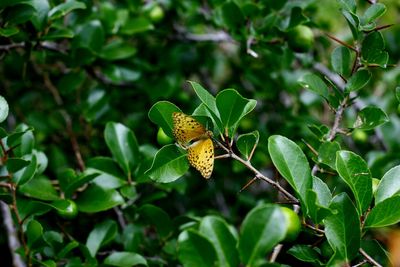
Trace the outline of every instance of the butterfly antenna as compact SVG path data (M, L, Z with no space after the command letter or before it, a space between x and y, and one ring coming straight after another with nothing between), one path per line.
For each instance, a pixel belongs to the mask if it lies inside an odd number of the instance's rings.
M242 187L238 193L240 193L256 181L257 177L256 175L255 177L248 182Z

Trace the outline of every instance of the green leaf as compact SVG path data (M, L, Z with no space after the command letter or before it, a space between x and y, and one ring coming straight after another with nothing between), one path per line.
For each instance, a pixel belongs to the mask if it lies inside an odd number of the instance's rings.
M388 117L384 111L377 107L369 106L368 106L359 111L355 122L354 123L353 127L365 130L370 130L375 128L376 127L389 121Z
M237 241L229 228L229 226L222 218L215 216L206 216L201 220L199 228L199 232L203 235L207 237L212 243L217 253L218 261L219 262L218 266L225 267L234 267L239 266L239 259L238 252L236 246Z
M133 132L128 128L122 124L113 122L108 122L105 129L104 134L106 143L112 154L126 175L130 177L135 169L139 162L139 157L140 157L138 144L135 136Z
M188 230L181 233L178 238L178 258L182 264L186 267L205 267L216 266L217 259L217 255L215 250L210 240L205 237L199 233L192 230Z
M48 33L42 37L41 36L41 40L53 40L66 39L64 38L70 39L74 37L75 35L73 31L69 29L65 28L60 28L58 29L50 29Z
M318 162L324 164L328 166L334 170L336 170L336 152L340 150L341 149L339 143L335 142L328 142L328 141L321 144L318 150Z
M123 26L121 27L120 32L121 34L130 35L147 31L155 29L154 28L154 27L150 21L147 18L143 17L138 17L134 18L129 18Z
M220 132L224 132L221 130L224 128L222 124L219 112L217 108L216 101L214 97L205 89L199 84L195 82L189 81L193 89L199 98L202 102L207 108L214 122L217 126Z
M163 129L163 130L169 137L173 138L173 121L172 114L175 112L182 112L177 106L170 102L166 101L160 101L158 102L152 106L148 113L148 116L151 121Z
M30 163L30 161L19 158L8 158L6 164L8 172L12 173L16 172L29 165Z
M22 185L27 182L34 177L35 174L38 168L36 155L32 154L33 155L27 155L22 158L26 159L30 159L29 165L28 165L13 174L13 180L16 184L21 185Z
M268 143L268 150L275 167L277 168L280 173L298 194L303 205L307 203L306 201L307 191L312 188L312 181L311 172L308 161L302 150L297 145L297 144L285 137L277 135L269 136Z
M239 122L243 117L254 109L256 105L256 100L251 99L247 99L241 96L236 90L232 89L225 89L219 93L216 97L216 105L220 115L220 117L225 134L227 131L229 136L232 137L234 134Z
M340 5L343 9L353 13L357 12L356 11L356 4L355 0L338 0L338 1Z
M232 29L238 27L244 24L245 20L243 14L237 4L234 2L228 1L230 2L225 2L221 7L222 17L224 24L225 28Z
M395 92L396 98L399 103L400 101L400 86L398 86L397 88L396 86Z
M358 16L353 12L345 10L343 10L342 13L346 20L352 33L354 39L357 40L358 40L359 32L359 24L360 24Z
M367 210L371 202L372 198L372 180L371 173L366 162L358 155L350 151L341 150L337 152L336 164L336 168L340 176L348 185L352 191L355 197L357 204L357 209L360 215Z
M315 223L319 223L327 216L331 214L329 207L332 197L332 195L328 187L322 180L317 177L313 176L313 186L312 190L308 190L307 195L307 202L308 214L312 219Z
M69 1L56 6L49 11L48 16L49 20L54 20L63 17L67 14L76 9L86 9L86 7L85 3L71 0L73 1Z
M133 266L142 265L148 266L147 261L144 257L139 254L131 252L112 252L104 261L103 263L107 265L113 266L124 267L129 267Z
M78 242L74 240L65 245L58 253L57 256L59 258L65 258L67 254L73 250L74 249L78 247L79 247L79 242Z
M44 214L50 211L51 210L51 206L50 206L46 203L26 198L17 198L17 205L19 214L22 220L26 220L29 216L39 216Z
M32 130L33 129L29 127L25 124L19 124L15 130L17 132L21 132L25 133L21 136L20 143L17 147L15 147L13 151L15 156L18 157L22 157L25 155L31 154L33 150L34 144L34 136Z
M9 111L9 107L7 102L4 97L3 98L0 94L0 123L2 123L8 116Z
M164 183L168 183L172 182L176 180L182 176L187 172L189 168L189 163L186 154L181 153L176 145L172 144L163 147L159 150L155 156L151 168L145 173L153 180L157 182Z
M373 32L367 35L364 39L362 43L361 52L362 57L367 63L372 64L376 64L382 67L386 67L386 65L388 61L388 54L385 50L384 52L385 46L384 40L382 34L378 31L373 31Z
M94 228L90 233L87 239L86 244L91 256L94 258L98 251L101 247L114 239L117 233L117 225L115 221L108 220L101 223L96 224Z
M314 249L309 246L305 245L295 245L288 250L287 253L304 262L317 263L321 265L322 265L322 263L319 259L319 255Z
M34 198L47 201L50 200L54 200L59 199L59 196L52 183L47 177L43 176L38 176L40 177L35 177L26 183L19 187L19 191L28 196Z
M305 88L325 98L327 98L329 93L328 88L324 81L318 76L312 73L305 74L299 81L299 83Z
M41 224L37 221L36 220L32 220L28 223L26 231L27 241L28 246L31 247L33 246L35 242L41 240L43 235L43 228Z
M58 179L60 183L61 189L65 192L65 196L70 199L77 189L96 178L99 174L100 173L94 173L86 172L86 171L78 175L73 171L69 169L65 169L59 176Z
M272 250L279 242L283 240L286 234L287 223L285 215L281 211L279 206L272 204L264 204L253 209L248 213L242 224L238 248L239 250L241 261L247 266L256 266L257 262L265 258L266 254Z
M105 39L105 35L104 30L100 21L98 20L93 20L81 25L76 28L76 34L73 43L74 47L83 48L87 48L92 52L96 53L100 52L103 47L103 44Z
M358 253L360 246L360 223L359 216L355 207L346 193L341 193L334 197L330 206L330 208L335 212L324 220L325 226L325 235L330 245L336 253L339 258L350 262Z
M36 11L36 15L31 19L32 23L35 27L38 32L42 31L46 25L48 17L48 13L50 9L50 5L48 1L38 0L31 0L30 3L35 9Z
M382 16L386 11L386 7L384 4L380 3L376 3L376 4L371 5L365 12L361 19L362 24L365 25L370 23Z
M82 193L78 197L76 202L80 211L84 212L93 213L107 210L124 203L124 200L120 194L114 189L106 190L96 185L91 185Z
M11 25L5 28L0 28L0 36L6 37L10 37L17 34L18 32L19 34L19 28L15 26ZM1 113L1 104L0 106L0 115ZM0 121L1 123L1 119Z
M90 159L87 163L87 168L85 172L88 175L93 174L97 174L93 182L99 186L105 189L112 189L119 188L127 184L126 177L121 171L121 170L113 159L105 157L98 157Z
M245 134L239 135L236 142L236 145L240 153L245 156L246 159L249 159L249 157L253 150L257 146L259 139L259 133L256 129L255 131Z
M334 71L343 76L345 76L349 75L351 66L351 57L350 50L346 47L341 46L334 49L331 55L331 63Z
M4 21L8 23L6 24L14 24L16 25L24 23L28 21L36 15L36 11L34 7L33 7L29 4L25 3L21 3L11 7L7 9L7 10L6 14L2 14L3 20Z
M293 28L308 21L309 20L305 15L304 17L303 11L301 7L296 6L291 9L291 12L287 29L288 30Z
M133 45L122 41L121 39L114 39L108 44L104 46L103 47L100 53L100 57L104 59L112 61L117 60L125 59L131 57L136 54L137 50Z
M358 71L352 76L351 76L346 85L346 89L345 87L346 92L358 91L359 90L365 86L366 86L369 81L371 77L371 73L367 70L365 69L363 69Z
M377 189L375 195L375 203L376 205L384 200L393 196L400 193L400 166L397 166L390 169L390 170L386 172L380 181Z
M395 195L385 199L379 202L371 211L368 215L365 222L364 227L367 228L371 228L382 227L392 225L398 223L400 220L400 208L399 210L400 202L400 195Z
M141 73L137 71L137 70L130 67L126 67L120 66L114 64L110 64L105 66L102 70L103 74L104 74L105 78L116 84L127 83L131 83L139 79L141 75Z
M172 221L169 215L165 211L158 207L150 204L146 204L142 206L141 206L138 212L143 216L145 217L148 223L155 226L159 235L164 238L168 236L172 231L173 230L173 226Z

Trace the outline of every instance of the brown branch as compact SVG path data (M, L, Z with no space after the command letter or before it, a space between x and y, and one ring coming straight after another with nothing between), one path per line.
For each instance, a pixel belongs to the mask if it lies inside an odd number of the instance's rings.
M363 31L363 32L367 34L375 31L378 31L386 29L395 25L396 24L386 24L388 25L383 25L375 28L371 30Z
M331 39L340 44L356 52L357 52L356 48L348 44L333 36L326 32L324 34Z
M13 43L4 45L0 45L0 50L7 51L18 48L21 48L25 47L25 42L22 42L18 43Z
M345 108L347 107L349 98L347 97L345 97L340 104L337 110L336 111L335 116L334 123L327 139L327 141L333 141L337 134L340 128L340 123L342 119L344 112Z
M367 253L361 248L359 250L360 254L362 254L367 261L374 266L379 267L384 267L376 261Z

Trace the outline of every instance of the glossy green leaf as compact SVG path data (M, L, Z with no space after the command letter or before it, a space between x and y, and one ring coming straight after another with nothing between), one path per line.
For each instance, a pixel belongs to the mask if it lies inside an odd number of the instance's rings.
M67 14L74 10L79 9L86 9L86 7L85 3L77 1L72 0L58 5L53 8L49 11L48 16L49 20L54 20L63 17Z
M6 164L8 172L12 173L16 172L29 165L30 163L30 161L19 158L8 158Z
M325 235L330 245L336 253L338 258L348 261L352 260L358 253L360 246L360 239L361 235L360 230L360 223L359 216L355 207L346 193L341 193L334 197L330 206L334 213L326 218L324 221L325 225Z
M236 145L240 153L247 159L249 159L249 157L257 145L259 140L259 132L256 130L250 133L239 135L236 142Z
M148 266L147 261L144 257L139 254L131 252L113 252L104 260L104 264L112 266L124 267L128 267L141 265Z
M26 183L19 187L19 191L28 196L34 198L47 201L50 200L54 200L59 199L59 195L57 191L55 189L52 183L47 177L43 176L37 176L39 177L35 177Z
M74 249L78 247L79 247L79 243L76 241L74 240L70 242L58 252L57 256L58 258L62 258L66 257L66 255Z
M305 245L295 245L288 250L287 253L293 256L303 262L307 262L314 263L322 264L322 262L320 261L318 252L309 246Z
M32 154L33 155L28 155L24 157L23 158L27 160L30 160L29 165L26 166L13 174L13 180L16 184L21 185L27 182L34 177L35 174L37 170L37 160L36 156Z
M131 35L155 29L154 28L154 27L150 21L147 18L143 17L135 17L127 20L125 24L121 27L120 33L123 34L127 35Z
M41 40L53 40L66 39L70 39L74 37L75 35L75 34L71 29L63 28L59 28L57 29L50 29L48 33L41 38Z
M340 75L345 76L349 75L351 66L352 65L351 61L351 57L350 50L346 47L342 46L334 49L331 55L331 63L334 71L340 74Z
M386 172L380 181L377 189L375 195L375 203L376 205L384 200L400 193L400 166L397 166L390 169L390 170Z
M60 186L62 184L63 192L64 190L66 198L71 198L77 189L96 178L99 174L99 173L84 172L77 175L73 172L72 171L67 169L66 171L59 175Z
M117 233L117 225L115 221L108 220L103 222L96 224L94 228L90 233L87 238L86 245L92 257L95 257L98 251L101 247L114 239Z
M318 76L312 73L307 73L309 74L304 75L299 82L303 87L327 99L329 91L327 86L323 80Z
M245 218L241 227L241 230L238 248L239 250L241 261L247 266L255 266L257 262L266 257L266 254L272 250L279 242L283 240L286 234L286 219L279 206L271 204L265 204L252 209Z
M382 34L378 31L373 31L373 32L367 35L364 39L362 43L361 52L362 57L367 63L372 64L376 64L382 67L386 67L386 65L388 61L388 54L385 50L384 52L385 46L384 40Z
M225 89L219 93L216 97L216 105L220 115L220 117L224 131L224 133L228 132L228 134L231 138L233 136L240 120L246 115L254 109L256 105L256 100L251 99L247 99L241 96L236 90L232 89Z
M326 165L335 170L336 170L336 152L340 150L341 149L339 143L335 142L325 142L320 145L320 146L318 150L318 162Z
M162 209L156 206L150 204L146 204L142 206L141 206L139 210L139 212L147 221L150 225L154 225L157 231L160 236L165 238L166 237L170 234L173 229L173 226L172 221L169 215Z
M330 130L327 126L322 124L323 125L308 125L309 130L321 141L325 141L326 140L326 136L328 135Z
M277 168L279 172L288 182L300 197L302 204L306 203L307 190L312 188L312 180L310 167L307 159L303 152L297 144L285 137L277 135L269 136L268 143L268 150L275 167Z
M51 206L50 206L46 203L26 198L17 198L17 205L19 214L21 219L25 220L31 216L39 216L45 214L51 210Z
M231 232L228 225L222 218L215 216L206 216L201 220L199 228L199 232L203 235L207 237L212 243L217 253L218 262L218 266L225 267L235 267L239 265L239 259L238 252L236 246L237 241Z
M364 69L358 71L352 76L351 76L346 85L345 91L346 90L348 92L357 91L366 86L370 80L371 78L371 74L368 70Z
M0 123L1 123L8 117L9 107L7 102L4 97L3 98L0 94Z
M85 172L88 175L92 173L98 176L92 181L99 186L105 189L112 189L119 188L127 184L126 177L121 171L121 170L118 166L115 161L110 158L104 157L98 157L90 159L87 163L87 168Z
M380 202L371 210L366 219L364 226L366 228L371 228L382 227L392 225L400 222L400 208L399 210L400 202L400 195L395 195L385 199Z
M386 6L383 4L381 3L377 3L372 5L365 11L364 15L361 18L362 24L368 24L372 22L382 16L386 11Z
M313 176L313 186L312 190L308 190L307 195L307 202L308 214L312 219L315 223L319 223L327 216L331 214L331 210L329 208L332 199L332 195L328 186L322 180L317 177Z
M371 203L372 197L372 180L371 173L366 162L358 155L350 151L341 150L337 152L336 164L336 168L341 178L345 181L352 191L355 197L357 204L357 209L360 214L366 211Z
M358 112L356 120L354 123L353 127L365 130L370 130L389 121L388 117L384 111L377 107L369 106L367 106L360 111Z
M356 4L355 0L338 0L338 2L343 9L353 13L357 12L356 11Z
M112 189L106 190L96 185L91 185L83 192L78 196L76 202L80 211L84 212L93 213L102 211L107 210L124 203L124 200L120 194L116 190Z
M36 241L38 241L42 238L43 234L43 228L41 224L36 220L32 220L28 223L26 231L27 240L27 243L29 247L32 247Z
M175 112L182 112L177 106L170 102L166 101L160 101L158 102L152 106L148 113L148 116L151 121L163 129L163 130L168 136L173 138L173 121L172 114Z
M100 57L104 59L112 61L117 60L125 59L131 57L136 54L137 50L134 46L135 45L124 42L120 39L115 39L117 40L112 40L111 42L104 46L103 47L100 53Z
M104 133L105 141L113 156L124 172L127 176L131 176L139 162L139 157L140 157L138 145L136 138L133 132L128 128L122 124L113 122L108 122L105 129Z
M217 255L215 250L210 240L205 237L199 233L192 230L188 230L181 233L178 238L178 258L181 263L186 267L203 267L216 266L217 260Z
M168 183L172 182L176 180L182 176L187 172L189 168L189 163L186 154L181 153L176 145L171 144L163 147L158 151L154 158L151 168L146 172L152 180L162 183Z
M50 5L48 1L38 0L31 0L30 3L35 9L36 11L36 16L32 17L32 19L31 20L37 31L42 31L44 28L47 22L48 17L48 13L50 9Z
M346 20L352 33L354 39L357 40L359 36L359 28L360 20L357 15L353 12L345 10L342 10L342 13Z
M29 127L25 124L19 124L15 130L17 132L23 132L25 133L21 136L20 143L13 151L14 151L15 156L19 157L23 157L24 155L31 154L34 146L34 136L32 130L33 129Z

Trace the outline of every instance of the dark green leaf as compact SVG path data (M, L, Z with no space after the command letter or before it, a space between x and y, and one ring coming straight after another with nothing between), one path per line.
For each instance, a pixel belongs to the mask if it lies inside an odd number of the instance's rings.
M136 18L131 18L126 21L126 22L122 27L120 31L123 34L127 35L131 35L151 30L155 29L154 28L154 27L150 21L147 18L143 17L134 17Z
M0 28L0 36L7 37L9 37L17 34L18 32L19 34L19 28L15 26L9 26L5 28ZM0 108L1 110L1 106L0 104Z
M124 171L127 176L130 177L138 164L140 155L137 141L135 136L133 132L128 128L122 124L113 122L107 122L104 134L107 145L116 161Z
M54 20L63 17L70 12L76 9L86 9L86 7L85 3L72 0L73 1L69 1L56 6L49 11L48 16L49 20Z
M388 61L388 54L385 50L384 52L385 46L384 40L382 34L378 31L373 31L373 32L367 35L364 39L362 43L361 52L362 57L367 63L372 64L376 64L382 67L386 67L386 65Z
M359 30L358 30L360 22L358 16L354 13L350 11L343 10L342 13L346 20L349 26L352 33L354 39L357 40L359 35Z
M92 185L87 188L84 192L80 194L76 201L77 204L80 211L84 212L93 213L107 210L124 203L124 200L120 194L116 190L112 189L106 190L96 185Z
M168 236L171 232L173 230L173 226L172 221L170 217L165 211L158 207L150 204L146 204L142 206L141 206L139 210L140 214L145 217L149 224L154 225L159 235L164 238Z
M190 230L181 233L178 238L178 258L182 264L186 267L205 267L216 266L217 259L217 255L215 250L210 240L205 237L197 232Z
M400 193L400 166L397 166L390 169L390 170L386 172L380 181L377 189L375 195L375 204L377 204L399 193Z
M295 27L308 21L309 20L305 15L304 17L303 11L301 7L296 6L292 8L287 29L290 29Z
M358 253L360 246L360 223L359 216L355 207L346 193L341 193L333 198L332 203L330 206L334 213L325 219L325 235L330 245L336 253L338 258L348 261L352 260Z
M75 35L73 31L69 29L65 28L61 28L57 29L54 29L50 30L47 34L42 37L41 40L55 40L68 38L69 39L74 37Z
M166 101L160 101L158 102L152 106L148 113L148 116L151 121L156 124L163 129L164 132L170 137L174 137L173 134L173 123L172 114L175 112L182 112L177 106L170 102Z
M105 189L112 189L119 188L127 184L126 177L121 171L121 170L118 166L115 161L110 158L102 157L97 157L89 160L87 164L87 168L85 172L88 175L93 173L98 176L92 181L99 186Z
M32 154L34 155L28 155L24 157L24 159L28 159L30 160L29 165L28 165L22 169L21 169L13 174L13 180L16 184L21 185L27 182L34 177L38 167L37 164L37 160L36 155Z
M148 266L147 261L144 257L139 254L131 252L113 252L104 260L104 264L112 266L125 267L129 267L133 266L142 265Z
M93 258L96 255L101 246L106 244L115 238L115 237L117 233L117 225L115 221L108 220L101 223L95 225L94 229L91 231L87 239L86 244L87 247L89 251Z
M255 208L250 211L245 218L241 227L241 231L238 248L242 262L247 266L255 266L257 262L266 257L266 254L272 250L274 246L284 239L286 232L286 219L279 206L271 204L265 204L267 205L262 205Z
M25 124L19 124L15 130L17 132L21 132L25 133L21 136L20 143L14 150L15 156L19 157L23 157L25 155L31 154L34 146L34 136L32 130L33 129L29 127Z
M76 190L85 184L94 179L101 174L97 173L91 173L90 170L86 172L81 173L77 176L75 173L68 169L66 169L66 171L62 173L59 177L60 185L63 184L62 188L65 193L65 196L68 198L72 197Z
M215 216L206 216L201 220L199 228L199 232L205 236L211 241L217 253L218 261L219 262L218 266L225 267L235 267L239 265L239 259L238 252L236 246L237 241L229 228L229 226L222 218Z
M344 89L348 92L357 91L366 86L369 81L371 77L371 73L367 70L365 69L363 69L358 71L352 76L351 76L346 85L346 89Z
M366 162L358 155L350 151L346 151L342 150L337 152L336 165L336 169L341 177L348 185L352 191L355 197L357 204L357 209L360 215L367 210L371 202L372 198L372 180L371 173Z
M59 196L57 192L53 186L52 183L47 177L43 176L38 176L40 177L35 177L26 183L19 187L20 192L21 192L30 197L42 200L54 200L59 199Z
M4 97L3 98L0 94L0 123L4 121L7 117L8 116L9 108L8 104Z
M37 31L42 31L47 23L48 13L50 9L50 5L48 1L36 0L31 0L30 2L33 7L35 8L36 12L36 16L32 17L32 19L31 20Z
M306 262L308 262L322 264L322 263L319 259L319 254L313 249L309 246L305 245L295 245L288 250L287 253L295 257L301 261Z
M105 34L101 22L98 20L93 20L85 23L77 27L76 34L74 41L75 46L81 48L86 48L93 52L100 52L102 48L105 38Z
M353 127L365 130L370 130L375 128L376 127L389 121L388 117L384 111L377 107L369 106L368 106L364 108L358 113L356 121L354 123Z
M245 156L246 159L249 159L249 157L257 145L259 140L259 132L256 130L250 133L239 135L236 142L236 145L240 153Z
M32 247L34 243L42 238L43 232L43 228L41 224L37 221L36 220L32 220L28 223L26 231L27 241L28 246Z
M100 53L100 57L104 59L112 61L115 60L125 59L131 57L136 54L137 50L133 45L122 41L121 39L116 39L114 40L113 40L108 44L104 46L103 47Z
M371 228L382 227L392 225L398 223L400 220L400 208L399 210L400 202L400 195L395 195L385 199L378 203L371 211L368 215L365 222L364 227L367 228Z
M35 8L28 4L26 4L22 3L14 6L7 9L7 12L3 13L3 19L9 24L20 24L24 23L28 21L36 15L36 11Z
M345 76L349 75L351 66L351 57L350 50L346 47L341 46L334 49L331 55L331 63L334 70L336 72L343 76Z
M328 88L324 81L318 76L312 73L307 73L309 74L304 75L299 82L303 87L325 98L327 98L329 93Z
M233 29L240 26L244 24L244 18L243 14L240 9L235 2L233 2L229 1L224 3L221 8L223 23L224 21L224 26L229 29Z
M309 130L321 141L325 141L326 139L326 137L329 133L330 129L325 125L308 125Z
M30 163L30 161L19 158L8 158L6 164L8 172L12 173L16 172L29 165Z
M340 150L340 146L339 143L335 142L325 142L320 145L320 146L318 150L318 162L326 165L335 170L336 170L336 152Z
M363 26L372 22L383 15L386 11L386 7L384 4L380 3L376 3L376 4L371 5L365 12L361 19Z
M188 171L189 167L189 163L186 155L181 153L176 145L171 144L163 147L159 150L154 158L151 168L146 172L152 180L163 183L168 183L172 182L176 180L182 176Z

